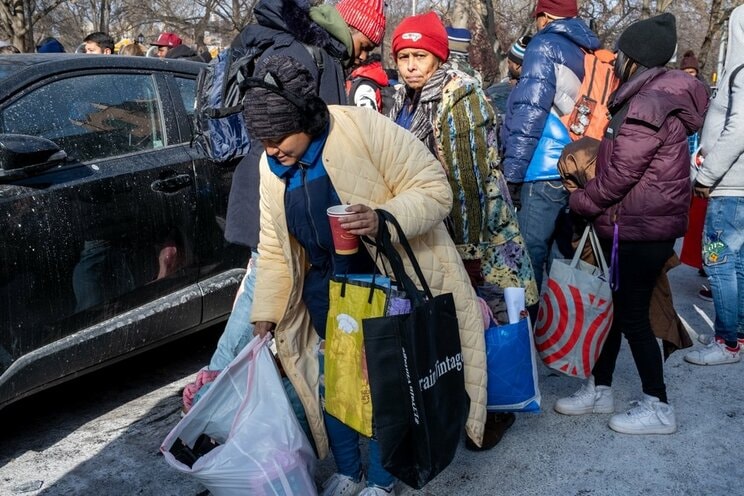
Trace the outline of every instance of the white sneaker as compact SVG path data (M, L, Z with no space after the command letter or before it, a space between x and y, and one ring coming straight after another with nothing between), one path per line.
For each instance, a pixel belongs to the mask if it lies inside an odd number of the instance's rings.
M593 413L614 413L614 400L612 390L609 386L595 386L594 378L592 375L581 388L570 396L558 399L553 408L559 413L566 415L579 415Z
M715 335L713 334L699 334L697 339L702 345L707 345L714 341ZM737 341L740 347L740 353L744 348L744 338L739 337Z
M614 431L627 434L670 434L675 432L677 428L675 415L672 407L666 403L660 402L658 398L643 394L644 396L642 400L634 402L634 406L625 413L613 415L610 419L609 426Z
M735 349L729 348L720 338L716 338L715 340L702 349L695 350L690 352L684 356L684 360L690 363L698 365L715 365L735 363L739 362L741 359L740 353L741 347L738 343Z
M369 486L365 488L360 492L358 496L396 496L394 485L388 490L379 486Z
M712 334L699 334L697 338L698 342L702 344L707 346L709 344L714 341L714 335Z
M323 483L321 496L356 496L364 489L366 484L363 476L359 482L354 481L351 477L336 473Z

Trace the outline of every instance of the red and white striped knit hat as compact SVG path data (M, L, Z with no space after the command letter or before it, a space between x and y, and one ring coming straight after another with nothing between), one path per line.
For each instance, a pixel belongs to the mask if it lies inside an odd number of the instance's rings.
M341 16L348 25L358 30L370 39L374 44L378 45L382 42L386 23L386 19L383 11L384 5L384 0L340 0L335 7Z

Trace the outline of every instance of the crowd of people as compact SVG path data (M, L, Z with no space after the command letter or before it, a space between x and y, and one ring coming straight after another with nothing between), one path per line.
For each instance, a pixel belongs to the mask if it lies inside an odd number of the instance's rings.
M172 32L163 32L146 48L142 41L122 40L117 51L117 44L114 38L107 33L98 31L87 35L75 49L74 53L80 53L98 55L148 56L162 58L184 59L202 62L209 62L212 57L209 51L198 52L184 43L181 37ZM58 39L51 35L40 40L36 46L36 53L65 53L66 49ZM22 53L19 49L8 41L0 40L0 55Z
M328 311L328 282L335 273L375 271L371 246L350 257L334 253L325 209L332 205L349 204L342 226L352 234L374 237L379 227L375 208L385 208L399 219L417 254L430 263L424 274L435 292L452 292L456 299L470 408L464 445L471 450L493 449L516 418L513 413L489 413L484 406L486 371L482 313L477 299L490 288L521 287L534 320L544 272L548 273L563 217L579 216L593 224L608 258L616 238L618 285L613 293L615 321L590 378L576 393L556 401L555 411L568 415L610 413L609 428L625 434L672 434L678 427L667 393L661 351L648 319L651 291L672 254L675 240L686 233L693 186L690 177L688 139L702 128L710 95L693 54L687 54L678 70L667 67L677 48L676 19L669 13L632 23L616 41L614 72L620 83L608 106L613 117L596 153L596 177L569 194L555 165L540 157L537 145L547 121L571 111L584 75L583 54L601 47L597 37L580 17L575 0L539 0L534 14L536 33L518 38L509 50L509 75L514 86L500 130L477 73L467 59L468 30L446 26L435 12L405 17L392 31L392 55L397 74L386 74L370 53L380 44L386 27L381 0L343 0L335 6L304 7L289 0L261 0L256 7L259 23L244 30L239 40L246 46L271 40L255 70L257 83L248 90L243 116L257 146L238 166L231 194L226 237L253 248L253 256L233 313L209 369L220 371L253 335L277 334L277 356L288 378L284 385L320 456L330 449L338 470L322 487L323 495L394 495L396 479L381 465L379 448L371 438L365 470L359 448L359 434L322 410L323 339ZM738 78L732 77L714 101L716 123L706 123L700 155L706 159L693 184L696 196L710 196L719 205L709 210L701 252L717 305L716 336L705 348L685 355L690 363L711 364L737 362L744 335L740 215L741 147L734 146L736 92ZM615 414L611 380L623 335L628 342L642 383L642 397L626 411ZM742 8L735 9L730 26L731 51L724 75L731 73L742 28ZM392 98L383 106L380 90L387 80L396 82ZM322 72L304 45L319 46L324 62ZM307 25L295 22L304 13ZM351 75L344 91L344 73Z
M424 276L433 292L454 294L470 408L465 428L466 448L477 451L495 448L515 419L515 414L488 412L484 330L488 326L489 308L481 299L510 287L524 288L528 313L535 321L543 279L555 255L564 250L562 223L580 218L593 225L607 258L615 251L614 321L591 376L576 392L557 401L553 409L563 415L610 414L609 428L624 434L672 434L678 427L664 377L664 359L648 318L652 292L674 251L675 240L687 234L692 197L708 200L703 222L696 224L699 265L707 277L716 313L715 334L704 348L688 352L684 360L700 366L740 362L744 336L744 142L739 138L744 92L744 5L733 10L729 21L728 51L716 94L711 98L693 53L686 52L678 69L668 67L678 48L676 17L666 13L632 23L610 48L615 54L614 73L620 85L609 100L610 122L596 152L596 176L569 193L554 160L545 159L538 144L547 127L573 110L585 74L584 55L602 47L599 39L580 16L576 0L538 0L534 11L535 31L514 41L507 54L512 89L501 124L484 92L482 77L468 62L469 30L445 25L435 11L406 17L392 31L393 73L371 54L382 42L387 27L383 0L350 0L311 6L298 0L259 0L255 7L256 23L246 27L234 42L245 48L263 48L245 92L243 115L254 145L235 170L224 233L228 241L250 247L252 256L228 323L211 361L193 388L187 388L190 406L254 335L274 334L286 392L319 457L332 453L338 470L322 487L323 496L395 494L396 479L381 464L379 448L371 438L366 463L362 462L358 433L323 410L323 343L329 309L328 286L336 274L376 272L374 248L365 242L355 255L335 254L326 209L336 205L349 205L340 226L351 234L375 238L380 224L375 209L384 209L396 216L422 265ZM639 402L616 414L611 382L623 335L628 342L642 386ZM184 45L177 34L164 32L151 44L158 57L205 58ZM92 33L83 40L84 53L113 54L115 41L104 33ZM40 54L65 50L55 38L47 38L36 47ZM701 140L691 178L689 138L700 132Z

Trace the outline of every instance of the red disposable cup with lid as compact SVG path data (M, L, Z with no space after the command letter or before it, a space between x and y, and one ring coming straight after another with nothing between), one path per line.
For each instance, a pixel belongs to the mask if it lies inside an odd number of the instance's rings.
M355 212L348 212L345 205L337 205L327 209L327 214L329 219L335 252L341 255L350 255L358 252L359 240L358 236L350 233L340 225L341 218L349 215L353 215Z

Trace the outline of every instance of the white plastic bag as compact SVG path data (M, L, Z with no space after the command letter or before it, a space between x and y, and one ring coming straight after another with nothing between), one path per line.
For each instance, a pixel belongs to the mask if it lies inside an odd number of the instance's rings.
M315 455L293 412L265 338L255 337L218 377L206 393L166 437L160 449L171 466L196 478L216 496L265 496L316 495L316 489L311 475L314 469ZM216 441L218 446L197 458L191 467L174 456L172 448L184 443L186 451L194 449L200 437Z

